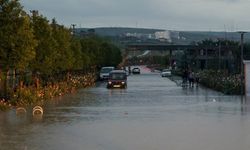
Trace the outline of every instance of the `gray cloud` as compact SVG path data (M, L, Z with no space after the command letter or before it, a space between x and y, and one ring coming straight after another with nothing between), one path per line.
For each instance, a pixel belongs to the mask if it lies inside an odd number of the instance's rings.
M147 27L168 29L181 30L225 30L225 26L229 30L250 30L250 20L247 19L250 12L250 1L246 0L66 0L22 0L21 2L26 10L31 10L36 9L49 18L55 17L59 22L68 26L72 23L80 24L84 27L107 26L128 26L132 27L138 25L141 27Z

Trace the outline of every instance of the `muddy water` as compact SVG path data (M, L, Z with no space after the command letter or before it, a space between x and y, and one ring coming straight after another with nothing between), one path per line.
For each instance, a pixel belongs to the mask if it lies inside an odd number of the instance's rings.
M15 110L0 114L0 150L71 150L69 149L79 150L184 150L250 150L250 108L247 103L237 96L226 96L220 93L200 87L196 88L185 88L179 87L167 78L161 78L159 74L148 73L146 71L139 75L132 75L128 77L128 88L124 90L117 89L109 90L105 88L105 83L97 83L96 87L81 90L76 94L63 97L46 104L43 116L32 116L32 111L29 107L26 114L22 114L16 115Z

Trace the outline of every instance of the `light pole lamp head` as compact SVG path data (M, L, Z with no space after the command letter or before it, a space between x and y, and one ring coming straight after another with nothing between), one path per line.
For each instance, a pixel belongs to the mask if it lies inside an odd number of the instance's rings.
M237 31L237 33L243 33L243 34L248 32L244 31Z
M241 36L241 46L243 46L244 34L248 32L242 31L238 31L237 34L238 32Z
M243 35L248 32L244 31L239 31L237 33L241 34L242 35Z

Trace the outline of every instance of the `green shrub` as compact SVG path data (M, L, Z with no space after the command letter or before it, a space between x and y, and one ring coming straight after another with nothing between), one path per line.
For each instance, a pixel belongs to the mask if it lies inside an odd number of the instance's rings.
M232 95L233 94L240 94L241 90L241 84L240 75L230 75L225 72L212 70L205 70L200 72L199 73L200 83L207 87L211 88L224 93Z

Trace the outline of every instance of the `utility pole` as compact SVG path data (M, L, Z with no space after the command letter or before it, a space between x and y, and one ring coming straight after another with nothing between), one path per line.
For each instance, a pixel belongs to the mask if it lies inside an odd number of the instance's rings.
M205 69L208 69L208 47L207 49L208 45L205 50Z
M241 95L243 95L244 91L244 79L243 70L244 72L243 59L244 59L243 56L243 52L244 44L243 46L244 38L244 34L247 32L245 32L241 31L237 33L240 33L241 37L240 46L241 44L241 62L240 71L241 75L240 73L241 77Z
M72 28L72 32L74 36L75 34L75 30L76 24L71 24Z
M218 68L220 72L221 69L221 42L219 38L219 67Z

